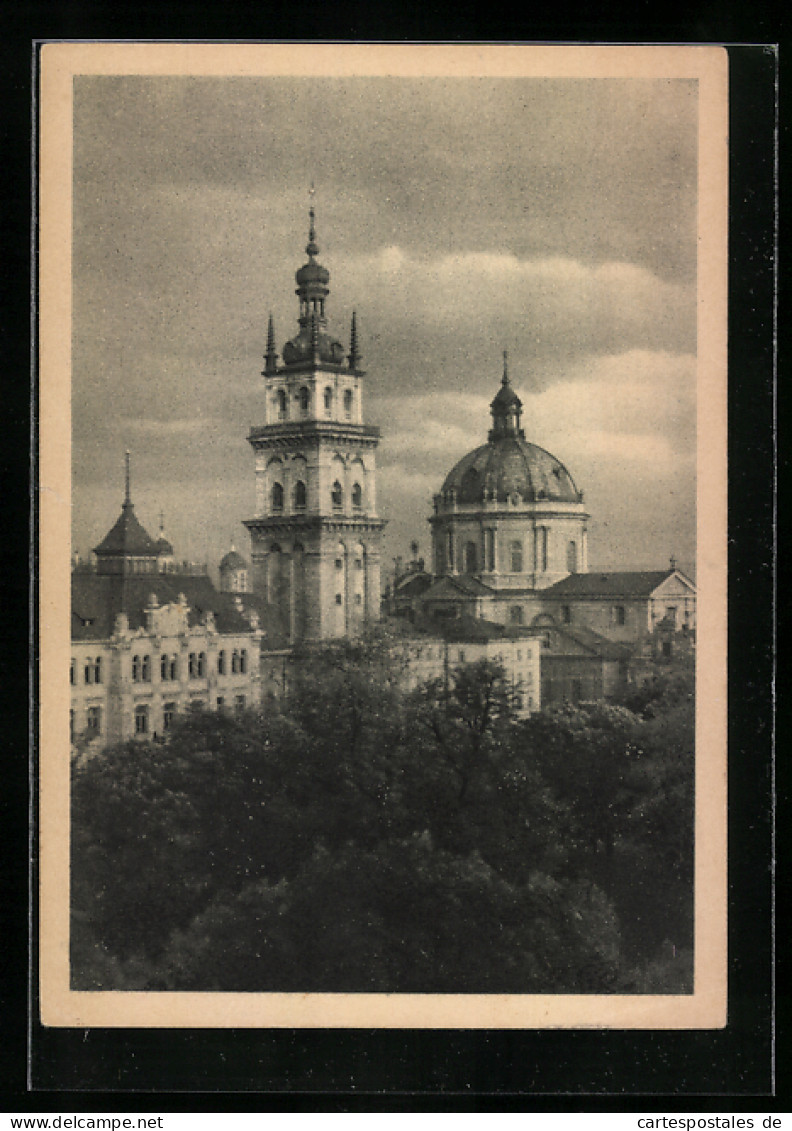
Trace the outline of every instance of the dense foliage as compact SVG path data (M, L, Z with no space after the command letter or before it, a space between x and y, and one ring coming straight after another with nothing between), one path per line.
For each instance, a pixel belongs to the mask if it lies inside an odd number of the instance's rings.
M629 706L601 702L559 707L519 720L503 671L489 662L461 668L448 681L410 692L387 644L343 642L298 656L293 685L283 704L237 716L192 713L181 719L167 745L131 742L76 763L73 775L72 868L72 967L74 988L279 991L530 992L683 992L691 989L692 917L693 728L691 683L677 680Z

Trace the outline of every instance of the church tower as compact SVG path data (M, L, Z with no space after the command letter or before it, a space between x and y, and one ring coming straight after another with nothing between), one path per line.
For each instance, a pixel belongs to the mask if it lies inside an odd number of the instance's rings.
M380 429L363 423L363 379L355 313L352 317L349 351L328 332L325 304L329 291L330 272L317 261L314 208L310 209L308 261L296 272L299 333L284 345L279 366L272 316L269 320L265 368L264 424L252 429L248 438L255 454L256 516L244 522L251 535L253 591L281 610L292 642L356 635L368 624L380 619L380 541L384 523L376 514L375 459Z

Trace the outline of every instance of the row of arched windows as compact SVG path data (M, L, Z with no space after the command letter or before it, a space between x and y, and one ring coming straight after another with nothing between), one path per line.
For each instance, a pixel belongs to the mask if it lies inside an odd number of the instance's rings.
M299 481L294 484L292 495L292 509L296 512L305 511L307 504L307 493L304 481ZM285 500L284 486L279 481L275 481L271 488L271 512L276 513L283 513ZM344 492L341 482L337 480L333 483L331 490L331 502L334 511L342 511L344 504ZM351 502L354 510L361 510L363 505L363 492L360 483L354 482L351 491Z
M89 658L85 659L83 672L84 684L100 684L102 681L102 661L101 657ZM70 681L70 685L74 686L77 682L77 662L73 657L71 660L69 677Z
M536 569L541 572L548 571L548 529L540 526L537 530L536 553ZM475 573L479 571L479 547L477 541L469 540L463 545L463 564L465 573ZM508 564L509 572L522 573L525 567L522 541L514 540L508 544ZM496 568L494 531L484 530L484 568L493 572ZM575 574L578 570L578 550L576 541L572 540L567 543L566 558L567 572ZM453 534L448 532L446 545L447 567L454 570L454 543Z
M311 390L306 386L301 386L296 396L298 403L300 415L304 417L309 415L311 404ZM285 389L281 388L276 391L276 401L279 420L288 420L288 397ZM329 417L332 415L334 394L330 386L324 388L322 395L323 406L325 415ZM352 390L348 389L343 392L343 404L344 414L347 419L351 419L353 408L354 399Z

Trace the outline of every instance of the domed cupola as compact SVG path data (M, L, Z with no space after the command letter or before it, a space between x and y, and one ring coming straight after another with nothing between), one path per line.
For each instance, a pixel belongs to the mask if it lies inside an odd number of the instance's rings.
M508 371L508 354L505 349L503 353L504 364L500 390L493 399L491 403L491 409L493 424L489 434L489 440L497 440L504 437L519 437L524 439L524 432L520 426L522 403L519 397L511 386Z
M527 441L521 425L522 402L510 384L507 365L507 356L504 351L504 370L500 389L491 403L492 423L487 443L475 449L460 460L447 476L440 493L440 501L458 504L559 502L580 503L582 496L565 466L549 452Z
M329 293L330 272L315 259L319 252L315 230L315 214L313 206L310 210L309 238L306 247L309 261L299 268L294 276L298 286L295 292L299 299L299 333L284 345L283 362L286 367L304 363L322 361L337 365L343 365L345 350L343 344L326 331L325 299Z

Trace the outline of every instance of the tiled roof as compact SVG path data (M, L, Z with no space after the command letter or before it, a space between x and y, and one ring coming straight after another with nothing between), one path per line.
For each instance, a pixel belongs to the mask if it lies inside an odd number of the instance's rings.
M666 569L661 571L597 572L571 574L560 581L542 591L542 597L592 597L596 596L611 597L648 597L665 580L676 571Z
M441 598L445 596L456 597L458 593L467 596L494 596L494 591L476 578L469 575L445 575L438 578L426 592L424 596L428 600Z
M633 653L630 645L615 642L589 628L582 626L572 626L562 625L553 629L561 636L567 638L605 659L620 660L626 659Z
M399 624L394 618L393 631L408 638L418 636L422 637L441 638L449 642L470 643L502 639L531 638L537 634L526 626L508 626L480 618L463 615L456 617L423 617L413 623Z
M149 535L135 516L133 504L128 501L123 504L121 514L114 525L105 537L93 551L100 556L158 556L158 545Z
M106 639L112 635L116 617L121 612L126 614L132 631L145 626L145 610L152 592L160 605L177 602L181 593L186 597L189 608L188 621L191 627L202 622L207 612L213 613L217 630L222 633L250 632L250 625L236 609L229 595L220 593L207 576L170 573L123 576L76 572L72 576L72 638L76 640Z

